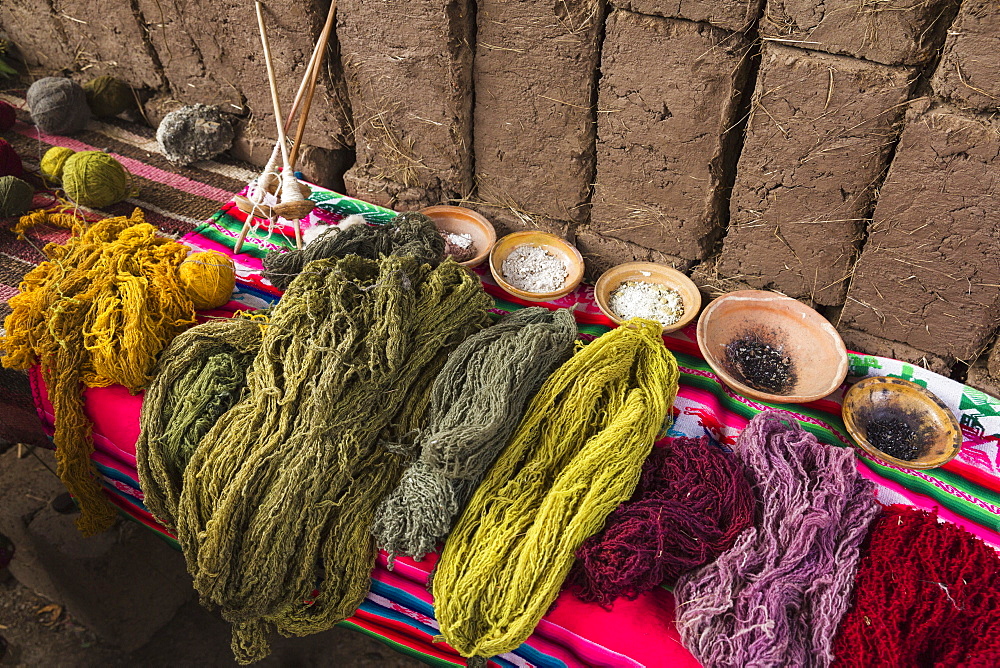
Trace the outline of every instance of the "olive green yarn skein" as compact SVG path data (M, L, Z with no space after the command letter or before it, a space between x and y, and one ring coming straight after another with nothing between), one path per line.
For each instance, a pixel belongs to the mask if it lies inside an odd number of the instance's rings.
M93 115L97 117L106 117L118 115L135 105L135 98L130 86L118 78L108 75L103 75L88 81L82 86L86 96L87 102Z
M8 175L0 177L0 218L14 217L22 215L28 211L32 204L34 193L32 186L17 177Z
M325 631L354 612L367 594L376 554L371 528L377 504L397 485L406 457L390 450L388 440L424 422L402 412L427 403L409 396L423 392L429 370L437 370L457 344L489 323L488 308L493 304L476 276L450 260L434 268L409 257L386 256L376 261L351 255L339 260L317 260L307 265L274 308L247 376L246 392L199 443L186 468L177 516L177 535L202 602L218 607L233 625L233 651L239 661L246 663L266 657L270 630L289 636Z
M570 311L563 309L554 312L542 307L530 307L511 313L497 324L467 339L453 352L433 383L431 415L419 438L420 457L406 470L396 490L381 504L373 529L379 547L390 552L390 567L394 556L400 554L420 559L433 550L437 542L447 535L457 515L511 436L523 414L526 404L553 370L572 355L578 327Z
M237 317L200 324L178 335L162 353L154 373L154 379L145 392L140 417L140 434L136 446L137 467L144 496L144 503L156 518L172 531L175 527L177 506L181 493L184 471L199 442L223 413L236 403L245 387L247 369L260 348L266 311L258 311L247 317Z
M677 393L679 373L676 360L663 344L659 322L633 319L589 344L552 374L535 396L513 438L471 498L447 541L433 578L434 609L444 639L462 655L481 663L490 657L513 650L526 640L558 595L583 541L601 529L608 514L629 498Z
M129 194L129 175L121 164L109 154L99 151L80 151L68 157L63 165L62 184L68 197L79 205L94 208L102 208L124 200Z

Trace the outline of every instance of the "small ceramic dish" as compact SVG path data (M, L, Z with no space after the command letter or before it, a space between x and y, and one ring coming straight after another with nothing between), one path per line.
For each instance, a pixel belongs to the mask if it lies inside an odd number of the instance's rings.
M682 272L664 265L648 262L628 262L610 268L600 276L595 286L595 298L598 306L605 315L618 324L625 322L610 307L611 294L623 283L630 281L651 283L672 289L680 295L684 310L683 314L677 322L662 328L664 333L672 332L682 328L694 320L700 310L702 301L701 294L696 285Z
M903 379L884 376L867 377L853 385L844 396L843 417L846 428L859 447L875 457L900 467L919 470L936 468L948 462L959 453L963 440L960 425L954 415L936 395L917 384ZM869 426L873 420L886 419L902 420L916 435L913 441L918 453L913 460L899 459L884 452L874 446L868 438Z
M827 320L813 309L792 298L773 292L750 290L742 290L726 294L713 301L701 314L697 328L698 345L707 362L723 382L731 388L751 398L774 403L803 403L820 399L834 392L845 380L848 369L848 358L845 345L839 334ZM752 387L737 369L730 358L730 345L748 337L766 344L789 360L787 387L779 393Z
M583 279L584 269L584 261L576 247L563 239L553 234L529 230L509 234L500 239L494 246L490 253L490 269L493 277L499 286L509 293L522 299L535 302L546 302L565 296L576 288ZM563 261L568 271L567 279L559 290L543 293L535 293L519 289L511 285L504 279L502 269L503 263L514 249L523 244L542 248Z
M454 234L467 234L471 236L476 255L472 258L459 264L469 267L476 267L483 263L489 255L497 239L496 232L492 224L484 217L473 210L462 207L447 205L437 205L422 209L420 212L432 219L439 231Z

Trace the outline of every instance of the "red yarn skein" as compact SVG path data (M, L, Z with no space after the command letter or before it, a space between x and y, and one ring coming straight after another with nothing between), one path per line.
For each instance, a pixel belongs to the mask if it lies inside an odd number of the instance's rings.
M0 137L0 176L14 176L19 178L23 176L24 172L22 162L20 158L12 146L5 140Z
M10 104L4 101L0 100L0 131L6 131L11 129L14 125L16 121L16 109Z
M903 506L890 506L874 524L856 576L853 606L841 622L834 647L835 667L867 667L904 668L915 666L985 668L1000 665L1000 556L983 542L957 525L938 522L936 514Z
M673 584L681 574L712 561L732 546L739 534L753 523L755 500L741 462L733 455L727 455L704 438L676 438L654 450L644 465L640 482L630 501L622 505L608 517L603 531L584 542L577 552L578 559L570 576L572 587L580 599L607 606L621 595L631 599L662 584Z

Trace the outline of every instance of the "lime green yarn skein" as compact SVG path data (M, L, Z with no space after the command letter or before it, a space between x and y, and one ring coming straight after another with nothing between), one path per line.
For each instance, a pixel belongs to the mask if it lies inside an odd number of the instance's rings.
M75 154L74 150L66 147L54 146L43 155L40 164L40 170L43 176L48 180L56 183L61 182L65 164L69 157Z
M69 157L65 162L62 176L63 188L69 198L80 205L95 208L102 208L124 200L129 194L129 175L121 164L113 157L106 153L98 151L81 151Z
M31 206L35 189L26 182L14 176L9 175L0 177L0 218L4 218L23 215Z

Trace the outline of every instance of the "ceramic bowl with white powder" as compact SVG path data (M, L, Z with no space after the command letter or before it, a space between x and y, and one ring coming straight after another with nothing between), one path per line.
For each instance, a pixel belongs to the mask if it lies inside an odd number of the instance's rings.
M701 294L696 285L683 273L667 266L648 262L630 262L613 267L600 276L595 286L595 300L603 313L618 324L637 317L660 322L665 333L678 330L694 320L701 307Z
M512 295L528 301L542 302L557 299L571 292L582 281L584 265L582 257L574 246L556 235L534 231L525 231L511 234L499 240L490 255L490 269L496 283Z

